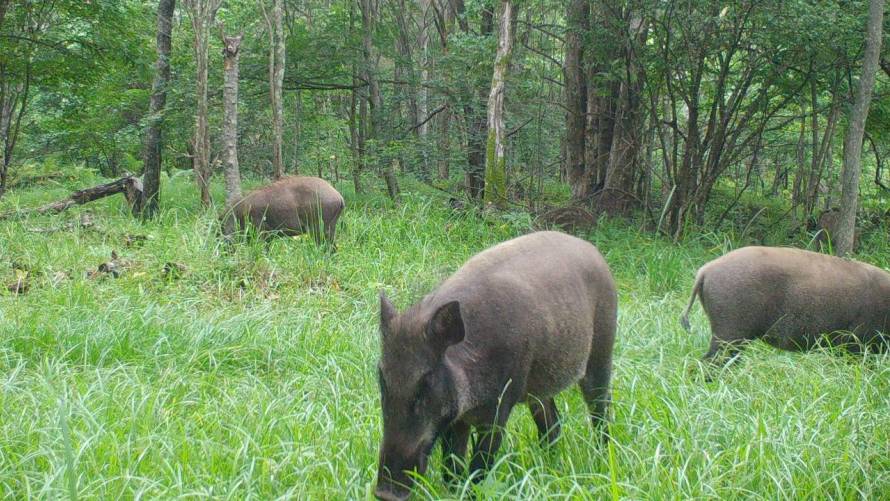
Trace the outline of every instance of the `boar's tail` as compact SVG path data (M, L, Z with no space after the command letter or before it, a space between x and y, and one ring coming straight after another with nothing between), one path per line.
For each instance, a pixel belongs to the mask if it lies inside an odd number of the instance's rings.
M691 309L697 297L700 297L704 279L704 274L702 270L700 270L696 277L691 296L686 308L680 318L680 322L683 328L688 332L692 329L691 328L688 317Z

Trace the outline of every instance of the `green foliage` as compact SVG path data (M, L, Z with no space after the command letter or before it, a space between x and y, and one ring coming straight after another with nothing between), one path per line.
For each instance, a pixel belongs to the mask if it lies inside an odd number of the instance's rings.
M132 162L127 158L140 156L141 134L140 121L147 106L147 89L153 52L153 21L150 6L134 0L118 2L101 1L95 2L69 1L30 1L14 2L3 24L7 36L0 36L0 65L3 69L0 81L13 86L28 78L31 86L24 120L19 155L25 159L53 155L65 162L84 162L109 176L125 168L132 168Z

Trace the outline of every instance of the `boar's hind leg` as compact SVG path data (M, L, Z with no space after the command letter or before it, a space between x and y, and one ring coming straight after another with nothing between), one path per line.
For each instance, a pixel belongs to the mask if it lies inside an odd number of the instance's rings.
M606 425L608 418L608 409L610 402L610 383L612 367L612 349L615 329L614 316L608 318L596 328L596 333L590 351L584 375L579 382L583 397L588 408L593 426L600 434L600 441L608 441L608 429Z
M558 412L553 398L546 399L542 400L531 396L527 402L538 430L539 438L542 444L554 444L560 434L560 426Z
M744 345L751 340L745 338L726 340L714 335L711 340L708 352L702 357L702 361L713 367L724 367L738 360Z
M584 377L579 381L582 394L589 411L594 428L600 432L600 439L604 441L608 440L608 431L606 425L608 408L610 401L609 385L611 372L611 361L604 363L591 354Z
M324 223L324 232L326 241L330 247L332 251L336 252L337 248L335 240L336 232L336 224L340 214L338 214L332 218L328 221Z
M738 360L742 349L749 342L763 336L763 331L759 331L736 312L728 311L728 308L718 308L711 302L706 310L710 323L712 335L707 353L703 356L702 361L713 367L722 368Z
M444 480L449 483L459 482L464 473L465 458L467 450L470 428L468 424L461 422L456 422L443 432L441 444L445 467L444 472Z

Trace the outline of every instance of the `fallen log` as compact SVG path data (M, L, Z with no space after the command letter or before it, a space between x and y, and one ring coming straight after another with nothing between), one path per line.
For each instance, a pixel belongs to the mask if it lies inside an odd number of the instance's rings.
M34 209L8 212L0 215L0 219L6 219L12 217L22 217L34 214L38 215L59 213L75 206L84 204L119 193L123 193L130 207L141 202L142 196L142 182L137 176L127 175L117 180L74 192L66 198Z

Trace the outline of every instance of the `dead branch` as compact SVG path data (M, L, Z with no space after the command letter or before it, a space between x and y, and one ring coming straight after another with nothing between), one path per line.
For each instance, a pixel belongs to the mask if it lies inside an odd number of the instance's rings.
M139 201L142 196L142 184L140 179L132 175L127 175L115 181L74 192L66 198L34 209L8 212L0 215L0 219L5 219L13 217L23 217L33 215L53 214L62 212L74 206L81 205L122 192L130 206Z

